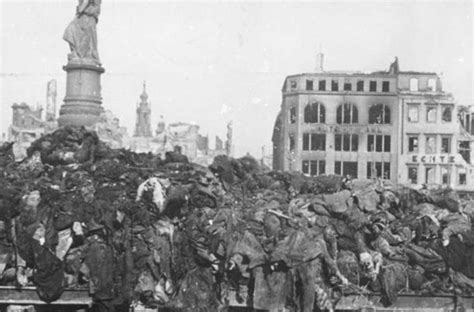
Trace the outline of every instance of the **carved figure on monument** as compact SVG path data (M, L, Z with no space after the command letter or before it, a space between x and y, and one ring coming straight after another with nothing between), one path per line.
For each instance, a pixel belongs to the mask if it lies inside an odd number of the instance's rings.
M101 0L80 0L76 10L76 16L73 21L69 24L64 33L63 38L70 45L71 52L68 56L69 61L74 61L76 60L82 62L86 61L91 61L96 64L100 65L100 61L98 53L97 42L97 35L96 26L100 12Z

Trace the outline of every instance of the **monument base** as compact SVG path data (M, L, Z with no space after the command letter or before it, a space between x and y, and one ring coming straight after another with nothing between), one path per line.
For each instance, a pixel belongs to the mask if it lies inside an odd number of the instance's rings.
M102 105L100 75L105 72L104 68L95 63L78 60L71 60L62 68L67 72L66 87L66 94L64 99L64 103L61 107L59 113L58 124L60 127L65 126L78 126L93 127L98 121L103 110Z

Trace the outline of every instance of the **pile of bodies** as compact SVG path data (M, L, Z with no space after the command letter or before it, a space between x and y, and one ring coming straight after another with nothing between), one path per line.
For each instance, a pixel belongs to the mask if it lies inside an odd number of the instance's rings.
M16 286L35 285L40 298L47 302L57 300L66 288L87 288L99 311L128 311L130 305L138 307L168 306L190 311L216 311L233 303L266 310L284 308L294 311L332 310L343 295L380 293L386 305L394 304L399 293L464 295L474 292L474 236L471 220L474 215L474 203L461 201L453 190L438 188L414 189L381 181L351 180L336 176L307 177L298 173L285 173L265 170L251 157L236 159L218 155L209 169L190 163L181 155L167 152L166 157L108 149L94 133L83 129L63 128L34 142L23 161L15 163L10 144L5 144L0 151L0 284Z

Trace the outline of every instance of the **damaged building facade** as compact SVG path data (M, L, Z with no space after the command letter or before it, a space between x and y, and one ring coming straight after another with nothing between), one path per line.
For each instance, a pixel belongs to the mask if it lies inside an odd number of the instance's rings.
M210 147L209 136L205 136L199 133L200 127L195 123L178 122L167 124L161 115L155 131L153 135L151 124L151 105L148 100L148 96L144 83L142 92L136 111L136 123L134 136L126 139L124 146L135 152L142 153L149 152L164 156L166 152L174 151L184 155L191 161L206 166L212 163L213 158L218 155L231 155L232 137L232 125L230 122L227 129L227 140L224 142L220 137L216 136L214 149Z
M442 184L461 189L474 187L474 173L471 161L471 148L472 136L462 129L458 116L456 103L451 95L443 91L439 76L435 73L400 71L397 58L390 66L389 70L368 73L323 71L322 66L323 54L318 55L319 65L315 72L287 76L282 89L282 105L275 124L273 136L273 168L278 170L300 171L309 175L334 174L349 175L356 178L383 178L394 182L418 184Z

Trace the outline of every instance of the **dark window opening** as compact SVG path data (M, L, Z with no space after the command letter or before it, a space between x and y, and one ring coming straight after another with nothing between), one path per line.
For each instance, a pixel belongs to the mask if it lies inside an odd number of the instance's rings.
M417 184L418 176L418 168L416 167L408 167L408 180L409 180L411 184Z
M352 104L348 103L347 103L340 105L337 109L336 121L340 124L343 123L345 124L358 123L358 111L356 106Z
M313 133L312 135L311 133L311 150L315 150L324 151L326 150L326 135L324 134L317 134Z
M306 80L306 90L311 91L313 90L313 80Z
M445 107L443 108L442 117L442 121L445 122L451 122L452 120L452 111L451 107Z
M466 185L467 183L466 177L466 173L464 172L460 172L458 177L459 181L459 185Z
M290 151L293 151L295 148L295 140L294 135L290 135L289 138L289 147Z
M417 153L418 151L418 137L409 137L408 140L408 152Z
M296 108L294 107L293 106L290 110L290 116L289 121L291 124L296 123Z
M308 149L309 151L310 141L310 137L309 133L304 133L303 136L303 150L307 151Z
M443 137L442 139L441 146L441 153L450 153L451 151L451 138L447 137Z
M377 135L376 138L376 143L375 141L376 150L374 151L378 152L382 152L383 148L383 136L381 135Z
M325 161L323 160L304 160L302 163L302 169L303 173L308 174L314 176L325 174Z
M370 81L369 86L369 91L372 92L376 92L377 90L377 81Z
M318 85L318 90L321 91L326 91L326 80L319 80Z
M390 86L389 81L383 81L382 84L382 92L389 92L390 90Z
M391 136L389 135L368 135L367 142L367 151L372 152L370 151L381 152L390 152L391 148Z
M303 133L303 150L306 151L325 151L326 149L326 136L325 134L309 133Z
M459 141L458 153L462 156L465 161L469 164L471 163L470 158L471 149L470 151L469 141Z
M331 91L337 91L339 90L338 85L338 81L336 80L332 80L331 83Z
M387 135L385 135L384 138L384 152L390 152L391 148L390 149L391 145L391 136Z
M369 109L369 124L390 124L391 120L390 108L386 105L382 104L374 104L376 105L372 105Z
M445 185L449 185L450 183L450 171L448 167L442 166L441 165L441 170L442 184Z
M390 163L388 162L368 162L367 165L367 178L375 178L390 179Z
M359 80L358 82L357 80L357 91L362 92L364 91L364 82L363 80Z
M304 122L307 123L325 123L325 108L323 104L319 103L317 103L307 104L304 110Z
M358 163L356 162L344 162L336 161L335 164L335 174L341 175L344 176L349 176L353 178L357 178L358 174Z
M344 91L351 91L352 89L352 84L350 83L344 83Z
M290 83L292 91L293 90L297 88L297 82L296 81L292 81Z
M357 134L335 134L335 151L358 151L358 142L359 144L358 136Z

